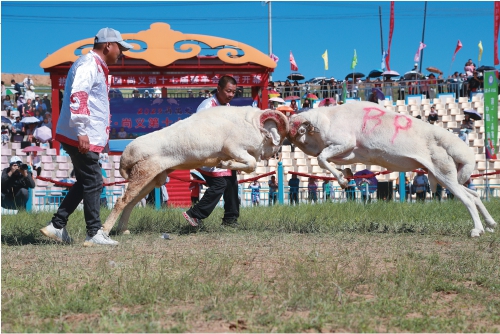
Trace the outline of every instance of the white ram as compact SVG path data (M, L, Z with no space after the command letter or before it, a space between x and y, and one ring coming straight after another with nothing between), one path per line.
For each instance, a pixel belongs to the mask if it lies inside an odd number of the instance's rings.
M264 111L250 107L239 107L221 106L200 111L183 120L179 121L168 127L137 138L126 147L121 157L120 164L120 175L129 181L128 186L123 196L119 198L103 226L104 231L108 234L122 212L118 228L118 232L126 232L128 220L133 207L155 187L160 187L164 182L168 174L175 170L184 170L198 168L204 166L211 166L249 172L254 172L258 161L268 159L277 153L288 132L288 120L282 113L269 110Z
M369 102L356 102L340 106L311 110L291 117L290 124L289 140L307 154L317 157L319 166L328 170L337 178L340 185L344 187L348 184L342 173L331 166L328 162L342 165L356 163L379 165L390 170L403 172L421 168L427 171L431 188L434 193L438 182L452 192L467 208L474 222L474 227L470 233L473 238L485 232L478 213L478 209L484 218L489 231L493 231L496 223L484 206L477 193L463 186L473 172L475 164L474 154L466 144L455 135L440 127L426 123L418 119L386 110L377 104Z

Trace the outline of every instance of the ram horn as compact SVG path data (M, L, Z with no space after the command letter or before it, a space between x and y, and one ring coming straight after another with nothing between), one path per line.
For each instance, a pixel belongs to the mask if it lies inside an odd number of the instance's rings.
M264 127L264 123L269 120L273 120L277 125L277 128L279 133L282 138L286 137L289 131L289 126L288 121L285 115L280 112L278 112L271 110L267 110L265 111L264 111L260 118L260 123L261 127Z

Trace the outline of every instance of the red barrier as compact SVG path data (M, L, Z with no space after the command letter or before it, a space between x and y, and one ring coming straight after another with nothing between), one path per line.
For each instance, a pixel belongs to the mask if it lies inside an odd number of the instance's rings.
M71 187L74 183L68 183L55 180L54 179L37 176L36 178L46 182L50 182L57 186L64 187ZM290 171L289 170L288 174L294 174L300 176L309 177L314 179L327 180L338 180L333 177L328 177L313 175L302 173ZM351 179L366 178L375 177L378 175L383 175L392 173L392 171L384 171L371 174L359 175L351 177L344 177L347 179ZM256 176L252 178L239 180L238 183L242 183L251 182L270 175L276 174L276 171L272 171L267 173ZM206 185L205 181L198 180L194 180L172 176L169 177L184 182L193 182L200 183ZM494 172L479 174L474 174L469 177L473 178L484 176L500 174L500 170ZM109 183L104 183L103 186L111 186L121 184L128 183L128 180ZM414 170L410 172L417 172L417 170Z

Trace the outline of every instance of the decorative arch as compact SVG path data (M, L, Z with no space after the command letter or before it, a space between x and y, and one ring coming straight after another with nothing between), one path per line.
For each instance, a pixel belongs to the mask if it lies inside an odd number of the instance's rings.
M153 65L159 67L165 67L173 63L178 60L187 59L198 56L202 50L201 46L191 42L201 42L209 46L214 49L219 48L217 52L217 57L225 63L234 65L252 63L271 69L276 68L276 64L270 57L258 50L246 44L239 42L223 38L211 36L195 34L185 34L181 32L172 30L169 24L163 23L153 23L148 30L140 31L136 33L125 33L121 35L127 42L133 45L133 49L124 52L124 55L128 58L144 60ZM73 62L77 60L80 54L86 54L92 49L93 45L94 37L69 44L45 58L40 64L41 68L48 69L67 62ZM182 52L176 51L175 45L180 42L182 43L179 48Z

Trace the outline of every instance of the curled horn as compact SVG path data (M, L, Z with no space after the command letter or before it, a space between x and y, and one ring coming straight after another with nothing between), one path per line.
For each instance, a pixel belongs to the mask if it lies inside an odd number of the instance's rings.
M283 138L287 136L289 130L289 126L288 121L286 117L283 113L274 111L272 110L265 110L261 116L260 119L260 123L261 127L264 127L264 123L268 120L272 120L277 124L277 128L280 135Z
M291 138L295 137L297 134L300 127L303 123L307 122L308 121L299 115L295 115L291 117L290 122L290 127L289 134Z

